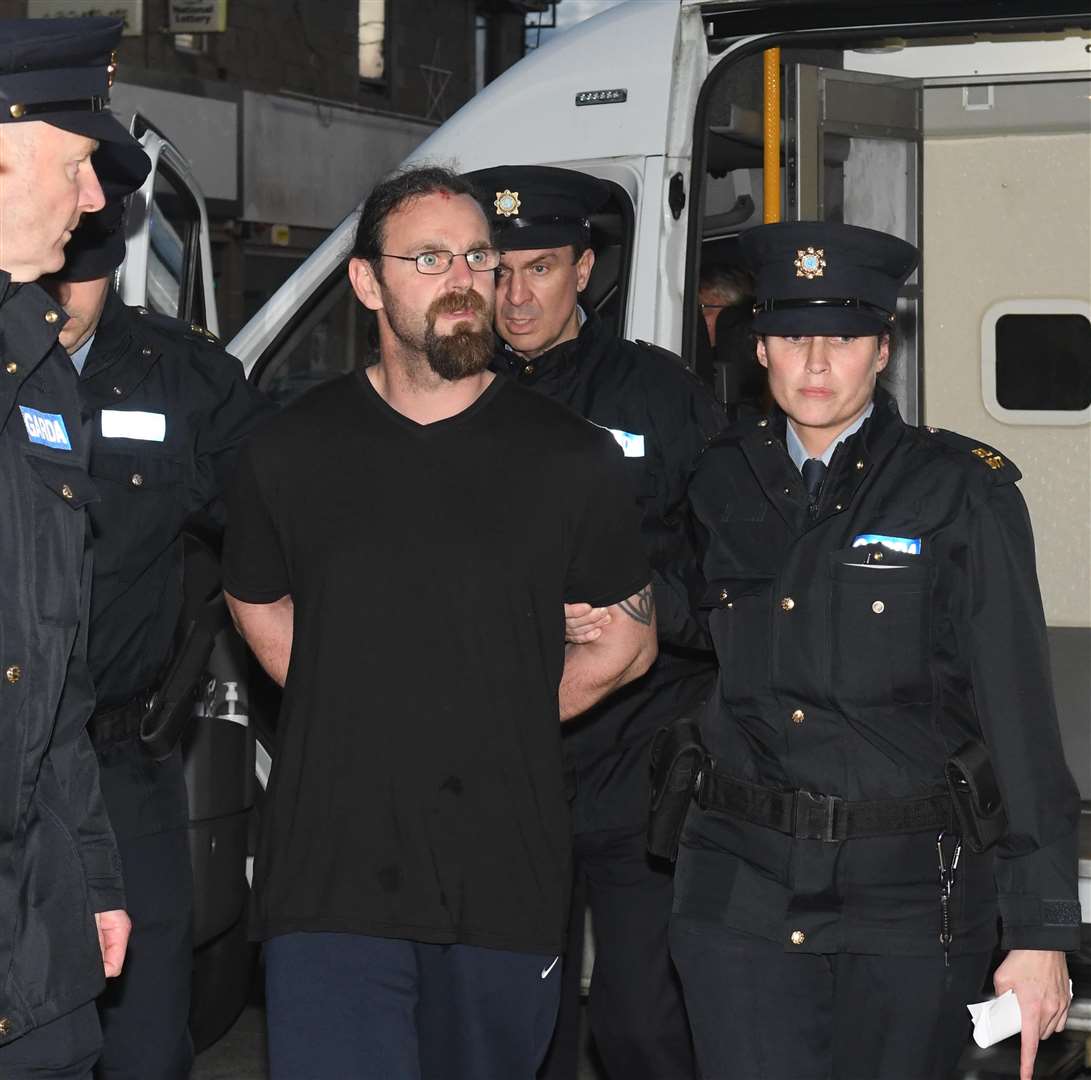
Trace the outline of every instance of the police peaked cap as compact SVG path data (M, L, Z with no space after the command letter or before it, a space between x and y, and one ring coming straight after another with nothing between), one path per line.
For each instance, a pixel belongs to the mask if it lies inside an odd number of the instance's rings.
M590 242L590 216L604 206L609 196L608 188L602 181L584 173L555 167L509 165L474 171L463 177L477 189L479 199L493 230L497 246L502 250L520 250L554 248L572 244L583 246Z
M49 276L51 280L73 282L89 281L109 277L125 258L124 204L118 200L109 203L99 212L84 215L65 248L65 263L62 268Z
M0 124L43 121L61 129L97 140L113 179L108 196L136 189L148 173L149 163L143 149L109 110L109 93L117 68L116 50L120 42L123 23L118 19L102 17L0 20Z
M754 332L778 335L874 335L893 327L900 288L918 264L919 254L913 245L888 233L840 223L799 221L760 225L742 234L739 251L755 278Z

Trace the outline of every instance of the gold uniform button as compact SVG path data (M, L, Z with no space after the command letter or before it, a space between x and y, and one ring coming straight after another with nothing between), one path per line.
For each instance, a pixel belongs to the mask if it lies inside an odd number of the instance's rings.
M769 420L764 418L758 421L758 426L763 428L768 427Z
M872 557L874 561L878 562L883 561L884 556L882 552L880 551L874 553Z
M132 474L131 479L132 485L137 487L141 486L144 482L144 477L139 472Z
M21 119L25 113L25 106L20 103L16 103L9 106L9 113L13 119Z
M534 364L528 364L524 369L524 375L530 376L534 373L535 369Z
M146 357L151 356L153 349L149 346L145 346L141 349L142 355Z
M871 608L874 613L881 614L885 611L885 606L884 602L880 600L877 600L872 603Z
M54 324L58 321L60 317L57 311L51 309L46 312L44 316L45 321L50 324Z
M793 945L799 946L805 943L806 937L805 933L801 930L793 930L790 936L790 940Z
M75 497L73 490L68 484L64 484L61 489L61 493L64 498L70 500Z
M864 460L858 460L855 464L856 470L860 471L864 469L865 465Z
M835 511L836 511L840 512L843 508L842 504L836 504L835 507Z
M729 594L728 590L725 588L721 588L719 594L719 598L722 602L728 600Z
M6 1017L0 1017L0 1036L5 1036L10 1030L11 1025L9 1019Z
M18 367L17 363L13 362L8 362L5 366L6 372L10 375L15 375L18 371Z
M120 396L124 393L122 387L116 385L112 387L112 393L116 396Z
M792 611L795 606L795 600L790 596L786 596L781 600L780 605L783 611L788 612Z
M10 684L16 684L21 678L22 673L20 665L11 665L6 668L5 677Z
M800 725L804 722L805 714L803 710L797 708L791 714L791 719L794 724Z

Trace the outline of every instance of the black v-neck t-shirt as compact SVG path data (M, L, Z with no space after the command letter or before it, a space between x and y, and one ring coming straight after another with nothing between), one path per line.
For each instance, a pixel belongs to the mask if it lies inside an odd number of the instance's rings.
M558 404L502 378L495 379L467 410L440 422L420 426L385 404L364 373L354 373L314 390L262 428L243 451L229 498L224 570L225 590L246 603L268 603L290 594L294 604L293 646L255 868L253 933L258 939L295 931L340 931L439 943L452 942L547 954L561 951L567 910L570 834L562 777L557 693L564 661L563 602L616 603L640 590L650 578L620 452L612 437Z

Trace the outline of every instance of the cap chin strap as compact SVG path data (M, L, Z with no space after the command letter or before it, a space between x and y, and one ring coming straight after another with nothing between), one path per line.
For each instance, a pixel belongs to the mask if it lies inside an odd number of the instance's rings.
M821 307L825 308L859 310L877 316L884 322L892 325L895 321L895 315L880 306L855 298L803 298L799 299L769 299L753 304L753 315L771 311Z
M19 120L46 113L87 112L95 113L105 111L108 107L108 98L95 96L90 98L32 103L16 103L9 106L8 112L11 119Z
M511 217L497 223L501 231L508 228L521 229L551 225L561 225L590 230L590 221L586 218L577 218L560 215L541 215L532 217Z

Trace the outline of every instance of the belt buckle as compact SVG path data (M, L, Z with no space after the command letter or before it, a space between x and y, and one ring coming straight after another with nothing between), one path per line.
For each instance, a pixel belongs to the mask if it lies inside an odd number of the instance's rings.
M816 839L826 842L838 842L834 835L837 806L843 801L840 797L817 794L802 789L795 792L794 809L794 838L799 839Z

